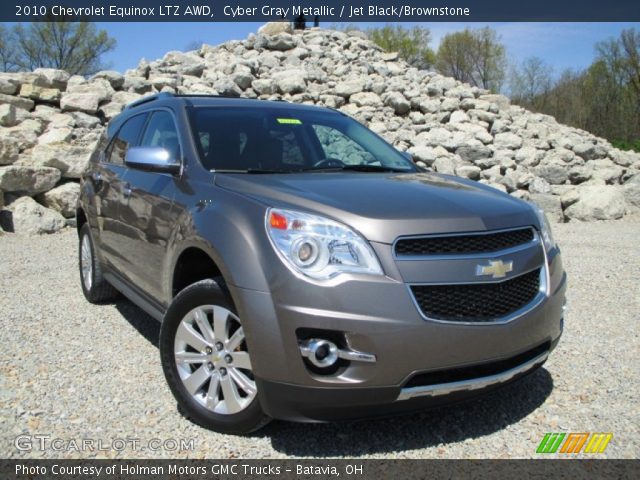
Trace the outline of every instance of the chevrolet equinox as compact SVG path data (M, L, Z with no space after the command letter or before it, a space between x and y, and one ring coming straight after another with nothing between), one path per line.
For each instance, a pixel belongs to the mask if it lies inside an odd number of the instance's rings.
M361 124L336 110L284 102L161 93L133 102L109 124L83 176L77 211L81 286L88 302L102 302L120 292L161 322L159 351L166 380L182 412L195 423L221 432L244 433L258 429L271 418L304 421L324 421L392 414L462 400L532 372L544 362L562 334L566 276L547 220L539 208L475 181L427 172Z

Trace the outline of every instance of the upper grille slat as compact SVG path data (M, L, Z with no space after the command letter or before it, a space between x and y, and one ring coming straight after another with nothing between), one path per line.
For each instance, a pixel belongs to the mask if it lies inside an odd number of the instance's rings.
M425 317L436 320L456 322L491 322L507 316L530 304L536 297L540 291L540 282L541 268L499 283L457 284L443 285L412 285L411 289L417 304Z
M395 254L399 257L437 255L477 254L494 252L514 247L528 243L534 240L534 233L531 227L513 230L481 234L475 234L410 238L400 238L395 245Z

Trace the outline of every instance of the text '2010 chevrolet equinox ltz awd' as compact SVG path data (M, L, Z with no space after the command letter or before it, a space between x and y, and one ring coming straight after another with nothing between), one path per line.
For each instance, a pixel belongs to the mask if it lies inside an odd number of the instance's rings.
M183 412L197 424L223 432L242 433L260 428L271 418L304 421L324 421L392 414L465 399L533 371L543 363L562 335L566 279L559 252L543 213L537 207L474 181L422 171L407 157L358 122L335 110L280 102L157 93L133 103L111 121L83 177L77 212L81 285L89 302L105 301L120 292L161 322L160 355L166 379Z

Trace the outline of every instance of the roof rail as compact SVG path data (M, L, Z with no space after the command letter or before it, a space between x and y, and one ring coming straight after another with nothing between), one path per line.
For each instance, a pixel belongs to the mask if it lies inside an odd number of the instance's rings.
M126 110L130 109L155 100L167 98L174 97L174 94L167 92L162 92L155 94L146 96L132 102L127 105L125 109Z

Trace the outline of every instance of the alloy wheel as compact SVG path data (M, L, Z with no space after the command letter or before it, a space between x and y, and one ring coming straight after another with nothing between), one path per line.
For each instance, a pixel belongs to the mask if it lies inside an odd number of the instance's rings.
M197 401L209 410L219 414L236 414L248 407L258 393L254 378L249 354L247 350L244 332L239 317L224 307L213 305L203 305L192 310L182 319L175 333L174 355L178 373L187 392Z
M90 239L88 235L84 235L81 244L81 269L82 277L85 288L87 291L91 290L93 279L92 280L93 268L92 250L91 246Z

